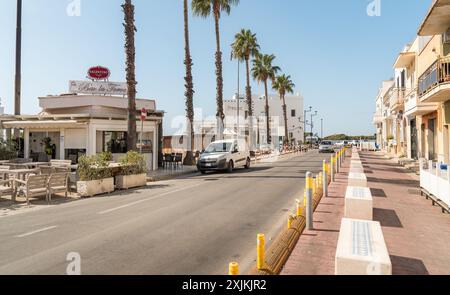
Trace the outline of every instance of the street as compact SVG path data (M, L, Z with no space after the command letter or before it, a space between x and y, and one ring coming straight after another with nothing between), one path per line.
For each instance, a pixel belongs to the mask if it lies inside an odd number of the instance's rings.
M143 189L119 192L108 196L81 200L32 212L0 218L0 274L49 274L64 275L69 263L66 259L68 254L73 252L81 254L81 274L226 274L229 261L240 262L241 273L245 273L254 266L257 233L265 233L267 245L285 224L289 212L295 206L295 199L302 198L305 171L320 172L323 159L329 159L330 154L319 154L314 151L301 155L291 155L276 161L267 160L254 166L249 170L236 170L233 174L219 173L190 176L168 181L156 182Z

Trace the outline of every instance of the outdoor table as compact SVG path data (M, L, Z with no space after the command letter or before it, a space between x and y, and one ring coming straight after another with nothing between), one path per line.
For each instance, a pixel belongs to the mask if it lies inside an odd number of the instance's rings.
M26 176L30 174L37 174L39 173L39 169L19 169L13 170L3 169L2 170L0 166L0 174L6 175L7 174L13 174L16 180L17 179L22 180L26 180ZM13 181L13 189L12 202L16 202L17 189L15 181Z

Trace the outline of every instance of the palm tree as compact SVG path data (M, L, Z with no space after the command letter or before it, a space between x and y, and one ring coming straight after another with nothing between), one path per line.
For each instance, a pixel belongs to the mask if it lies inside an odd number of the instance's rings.
M249 30L242 29L241 31L235 35L235 40L232 46L232 57L241 61L245 61L246 65L246 99L248 108L249 122L249 128L250 146L253 151L253 109L252 94L250 82L250 59L256 56L259 52L260 47L257 40L256 34L254 34Z
M136 150L137 137L136 126L136 86L137 84L135 74L135 33L136 31L134 15L134 6L131 0L125 0L125 2L122 6L124 13L125 46L126 56L126 75L128 90L127 97L128 95L128 123L127 142L128 150Z
M184 162L185 165L195 165L195 159L193 155L195 137L194 130L194 116L193 97L195 92L194 89L192 70L193 63L190 52L189 31L188 1L189 0L184 0L184 24L185 46L185 59L184 63L186 68L185 84L186 92L185 90L186 104L186 115L188 122L190 149L188 149Z
M256 81L264 83L265 91L265 96L266 104L265 108L267 129L267 143L269 144L271 143L270 124L270 112L269 108L268 85L268 81L269 79L273 82L277 73L281 70L278 66L274 66L273 63L275 56L273 55L262 54L258 54L255 59L253 63L253 67L252 72L253 77Z
M229 15L231 12L231 6L239 4L239 0L192 0L192 7L194 15L206 18L211 15L214 15L216 39L216 52L215 57L217 86L216 87L217 93L216 97L217 109L217 113L216 115L218 123L218 137L223 139L223 124L225 117L223 106L223 85L222 62L222 54L220 44L220 31L219 22L222 12L224 12Z
M285 137L284 144L289 144L290 139L289 136L288 131L287 110L285 98L286 93L290 93L293 94L295 86L295 85L291 79L291 76L287 76L283 74L283 75L276 77L276 78L273 84L272 88L278 92L282 101L282 105L284 118L285 133Z

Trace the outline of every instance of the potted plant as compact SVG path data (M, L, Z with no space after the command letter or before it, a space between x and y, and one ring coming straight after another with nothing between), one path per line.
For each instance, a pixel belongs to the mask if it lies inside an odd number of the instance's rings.
M116 182L116 187L119 189L126 189L146 186L147 182L147 171L145 157L141 154L134 151L129 151L125 156L120 159L120 163L121 167L119 174L115 176Z
M42 139L42 143L45 155L46 153L49 162L52 157L52 155L53 151L51 141L53 140L49 137L46 137Z
M78 194L82 197L92 197L99 194L110 193L114 191L114 179L112 174L112 170L109 166L109 162L106 160L108 155L102 154L92 156L83 156L79 158L79 162L77 172L79 177L79 181L77 181L77 190Z

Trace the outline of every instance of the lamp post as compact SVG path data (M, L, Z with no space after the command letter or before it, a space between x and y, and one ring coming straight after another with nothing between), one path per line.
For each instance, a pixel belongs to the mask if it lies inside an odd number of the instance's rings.
M323 139L323 117L321 120L321 139Z
M304 142L306 142L306 126L307 122L306 117L307 113L312 112L312 108L310 105L309 110L305 110L304 113L304 117L303 121L304 125L303 131L304 129Z
M314 114L312 112L311 115L311 138L312 138L314 133L313 132L314 125L313 118L313 117L318 115L318 113L316 110ZM312 146L312 140L311 142L311 148Z

